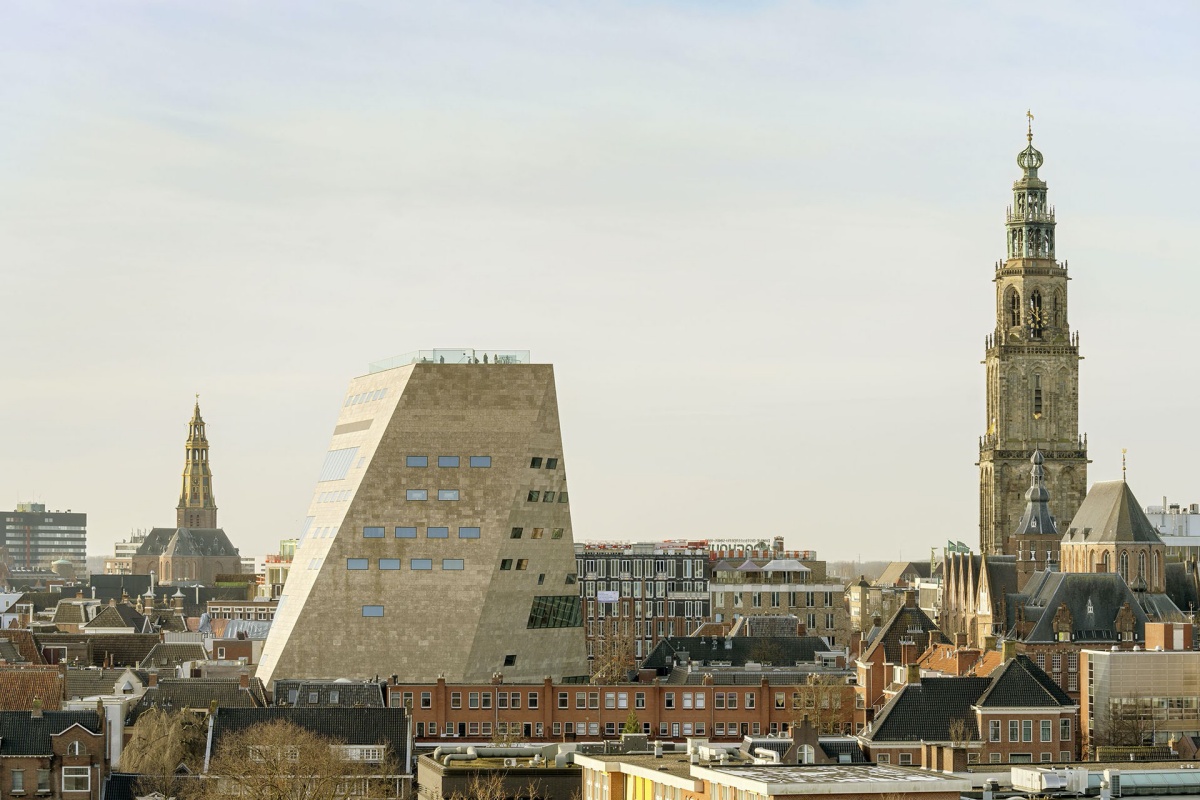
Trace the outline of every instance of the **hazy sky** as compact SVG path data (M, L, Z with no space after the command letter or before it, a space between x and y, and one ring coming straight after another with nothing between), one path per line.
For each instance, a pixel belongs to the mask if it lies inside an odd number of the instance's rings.
M1030 106L1059 223L1058 257L1071 261L1071 319L1082 336L1081 421L1091 440L1091 481L1120 477L1120 448L1129 448L1129 480L1142 502L1200 501L1196 446L1200 159L1197 155L1200 12L1191 3L347 2L29 2L0 4L0 273L3 277L3 400L0 404L0 508L29 499L89 513L89 550L101 554L133 528L174 524L187 420L197 391L208 426L220 522L245 554L266 552L299 530L348 380L378 358L429 347L523 348L556 367L576 540L776 535L828 558L921 557L948 538L978 544L977 438L984 430L983 339L993 326L992 264L1003 255L1003 222Z

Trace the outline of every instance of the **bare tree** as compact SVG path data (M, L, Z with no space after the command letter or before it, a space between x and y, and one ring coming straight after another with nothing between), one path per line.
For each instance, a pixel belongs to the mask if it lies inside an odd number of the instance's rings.
M950 720L948 727L948 735L951 745L958 748L966 747L970 741L973 726L970 720L964 717L959 717L954 719Z
M597 685L620 683L627 682L629 670L636 668L635 644L636 639L629 627L629 620L624 620L625 626L620 626L618 618L614 617L608 621L607 632L602 629L602 636L594 640L591 683ZM601 621L602 627L605 621Z
M286 721L275 721L250 727L222 738L208 770L209 778L202 782L201 800L216 800L234 796L247 800L337 800L351 794L360 797L394 797L397 791L387 776L394 775L394 755L385 751L378 761L365 748L347 747L342 742L321 736Z

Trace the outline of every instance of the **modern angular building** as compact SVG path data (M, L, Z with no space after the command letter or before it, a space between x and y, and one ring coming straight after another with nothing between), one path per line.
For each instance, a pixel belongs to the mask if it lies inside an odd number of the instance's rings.
M558 680L588 675L553 367L529 363L528 352L432 350L373 364L369 373L350 381L257 673L267 683L283 678L354 678L397 675L404 681L488 681L498 672L508 680Z
M45 505L40 503L20 503L14 511L4 513L4 536L0 542L7 551L13 570L50 570L56 561L68 560L77 574L83 576L86 571L86 513L47 511Z

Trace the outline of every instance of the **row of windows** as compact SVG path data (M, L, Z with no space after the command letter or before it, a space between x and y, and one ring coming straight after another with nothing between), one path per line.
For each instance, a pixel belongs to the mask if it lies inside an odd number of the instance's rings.
M608 577L611 571L611 577L653 578L659 576L675 578L679 564L683 578L703 578L705 559L668 559L588 558L578 560L578 571L589 573L601 578Z
M437 490L436 499L440 501L458 501L460 498L460 491L456 489ZM425 501L429 499L429 494L428 490L422 489L408 489L406 492L406 500L413 501Z
M522 702L522 693L518 691L498 691L495 697L497 709L520 709ZM491 709L493 705L493 694L489 691L477 692L467 692L469 709ZM450 708L455 709L462 709L463 692L453 691L450 696ZM538 709L539 697L537 692L527 692L527 708L532 709ZM422 692L422 707L427 709L427 693ZM411 699L409 693L404 694Z
M452 456L436 456L436 463L439 468L460 468L460 456L454 455ZM425 468L429 466L429 456L408 455L406 459L406 466L412 468ZM468 460L469 466L473 468L491 468L491 456L470 456Z
M689 618L707 616L706 602L702 600L688 601L658 601L645 601L644 608L642 601L636 601L633 615L639 621L643 618L683 616ZM619 611L616 603L597 603L593 600L587 600L587 616L592 619L604 619L611 616L614 620L624 617Z
M370 565L370 558L347 558L347 570L354 571L368 570ZM378 562L378 569L385 571L396 571L401 569L401 559L395 558L380 558ZM433 569L433 559L413 558L410 562L410 569L416 571L427 571ZM463 559L441 559L441 566L442 570L460 571L465 569L465 563Z
M349 489L336 491L323 492L318 495L317 503L336 502L342 502L349 499L351 492Z
M347 407L365 402L369 402L383 398L388 390L384 388L369 392L357 394L350 397L346 400L343 407Z
M1034 734L1034 720L1008 720L1008 742L1032 742ZM1053 742L1053 720L1041 720L1039 727L1039 741L1044 742ZM1059 719L1059 741L1070 741L1072 736L1072 721L1068 718ZM994 742L1001 742L1002 720L989 720L989 741Z
M706 592L708 587L703 582L645 581L645 598L663 598L676 591L683 591ZM631 586L629 582L610 581L608 591L616 593L621 597L639 599L643 596L643 584L639 581L634 581ZM605 581L585 581L584 593L585 597L595 597L601 592L605 592Z
M530 468L535 469L543 468L543 462L545 469L556 469L558 465L558 458L554 457L531 457Z
M530 539L540 539L544 537L546 529L535 527L530 530ZM510 539L519 539L523 538L525 528L521 527L512 527L510 535ZM551 530L551 539L562 539L564 531L564 528L555 528Z
M527 502L534 503L539 502L539 496L542 503L551 503L555 502L556 493L552 491L529 490L527 497ZM557 503L568 503L568 495L567 491L562 491L557 493Z
M527 628L534 629L579 627L583 626L580 604L577 596L535 596L527 623Z
M446 526L426 526L426 538L433 539L442 539L449 538L450 527ZM459 539L480 539L480 528L476 526L459 526L457 530ZM395 538L408 539L416 539L418 528L414 526L398 526L394 528ZM385 538L385 528L381 526L363 526L363 538L372 539L380 539Z
M63 766L62 771L62 791L85 792L90 791L90 781L91 769L87 766ZM15 794L19 793L23 794L26 790L25 769L13 769L11 773L11 793ZM36 769L37 784L36 793L41 794L50 793L50 769ZM67 753L71 755L77 755L81 753Z

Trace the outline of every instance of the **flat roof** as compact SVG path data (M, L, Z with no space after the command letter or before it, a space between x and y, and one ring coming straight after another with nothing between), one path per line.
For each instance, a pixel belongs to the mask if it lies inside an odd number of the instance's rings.
M873 764L774 765L696 767L691 774L710 782L743 789L766 795L826 794L883 794L921 792L962 792L971 790L971 781L962 778L912 767Z

